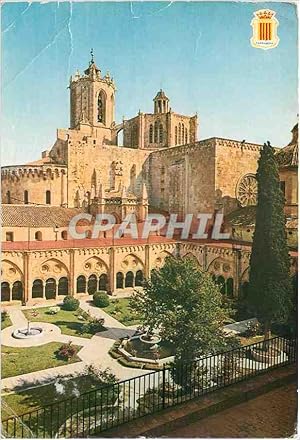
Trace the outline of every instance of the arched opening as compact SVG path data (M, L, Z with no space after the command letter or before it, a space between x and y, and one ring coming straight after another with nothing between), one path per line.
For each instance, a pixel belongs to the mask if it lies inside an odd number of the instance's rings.
M133 287L134 283L134 275L132 271L130 271L126 273L125 282L125 288L128 287Z
M52 278L50 278L46 280L45 291L45 296L47 300L50 299L55 299L56 297L56 280Z
M186 127L185 132L185 144L189 143L188 142L188 131Z
M79 293L86 293L86 280L85 276L82 276L82 275L77 278L76 287L76 292Z
M179 127L175 126L175 145L177 145L178 141L178 128Z
M10 286L8 282L2 282L1 285L1 301L10 301Z
M12 292L12 300L17 300L21 301L23 297L23 285L21 281L16 281L13 283Z
M35 231L35 240L38 241L42 241L42 233L41 231L37 231L36 233Z
M108 279L107 274L101 274L99 278L99 290L107 291L108 289Z
M65 230L61 232L61 237L63 240L67 240L68 236L68 234L67 230Z
M154 125L154 143L157 143L158 141L158 125L157 120Z
M144 277L143 276L143 272L142 270L138 270L136 273L135 280L135 286L141 286L143 285L143 281Z
M67 277L63 277L59 279L58 286L58 295L68 295L68 279Z
M101 90L98 96L98 119L97 117L98 122L105 124L105 110L106 104L105 106L106 100L105 93L102 91Z
M28 204L29 202L28 192L26 189L24 192L24 204Z
M11 204L11 194L9 190L8 192L7 190L6 195L7 204Z
M184 134L185 132L184 125L182 122L182 144L184 144Z
M219 284L220 292L223 294L225 294L225 280L223 276L218 276L217 281L218 286Z
M149 143L153 143L153 126L154 125L150 124L149 133Z
M116 287L119 289L123 289L124 287L124 276L122 272L118 272L116 275Z
M233 298L233 278L228 278L226 282L226 293L229 298Z
M48 190L46 192L46 204L51 204L51 192L52 191Z
M163 143L163 126L161 123L159 126L159 143Z
M97 276L94 274L93 274L89 276L88 281L88 294L94 294L97 290Z
M42 280L38 279L34 281L32 285L32 298L43 298L43 284Z

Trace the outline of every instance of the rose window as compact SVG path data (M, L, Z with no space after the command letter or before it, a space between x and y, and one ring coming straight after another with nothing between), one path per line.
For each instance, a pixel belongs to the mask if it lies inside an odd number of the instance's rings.
M239 202L242 207L249 206L253 206L257 204L257 181L254 175L247 175L243 177L238 185L237 190L237 198Z

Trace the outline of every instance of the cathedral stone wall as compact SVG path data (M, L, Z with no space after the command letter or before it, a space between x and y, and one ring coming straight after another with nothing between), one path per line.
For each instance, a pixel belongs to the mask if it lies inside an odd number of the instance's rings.
M1 187L2 199L2 203L22 204L31 203L44 205L47 204L55 206L66 206L67 202L67 168L59 166L48 164L44 166L5 167L2 169L1 178L2 183Z
M245 191L245 204L247 199L247 192L253 190L251 186L252 178L254 183L260 152L261 145L245 143L224 139L215 138L215 154L216 158L215 171L215 187L217 204L224 209L225 214L235 209L239 206L238 198L241 191ZM249 187L242 188L239 186L242 180L246 176L250 176ZM246 185L249 184L247 179Z
M71 207L77 206L76 198L78 193L92 192L93 188L97 193L101 184L104 191L103 196L105 197L105 190L116 191L116 195L123 186L129 191L138 196L141 196L143 183L148 184L149 178L148 160L149 152L143 150L127 149L114 146L107 146L99 144L96 138L84 138L70 131L70 136L68 142L68 206Z
M214 199L215 177L214 173L215 167L215 160L214 143L203 141L192 145L184 146L180 146L158 151L151 154L150 163L150 170L151 176L157 176L151 180L150 193L150 205L171 212L182 214L188 213L193 214L213 212L215 206Z

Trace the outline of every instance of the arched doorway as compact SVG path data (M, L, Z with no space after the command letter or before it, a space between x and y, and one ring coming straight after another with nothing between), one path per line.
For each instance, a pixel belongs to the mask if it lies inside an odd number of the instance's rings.
M93 274L89 276L88 281L88 292L90 295L95 293L97 290L97 276Z
M76 288L76 292L79 293L86 293L86 280L85 276L82 275L77 278Z
M125 288L128 287L133 287L134 285L134 275L132 271L130 271L126 273L125 282Z
M47 300L50 299L55 299L56 297L56 280L52 278L50 278L46 280L45 291L45 296Z
M120 289L123 289L124 287L124 276L122 272L118 272L116 275L116 287Z
M234 294L233 289L234 291L233 286L233 278L228 278L226 281L226 293L229 298L233 298L233 292Z
M2 282L1 285L1 301L10 301L10 286L8 282Z
M108 279L107 274L101 274L99 278L99 290L107 291L108 289Z
M217 281L216 279L218 286L219 284L220 292L223 294L225 294L225 281L224 277L220 275L219 277L218 275Z
M13 283L12 292L12 300L17 300L22 301L23 295L23 285L21 281L16 281Z
M43 284L42 280L38 279L34 281L32 287L32 298L43 298Z
M67 277L63 277L59 279L58 286L58 295L68 295L68 279Z
M144 279L142 270L138 270L136 273L135 280L135 286L142 286L143 284L143 279Z

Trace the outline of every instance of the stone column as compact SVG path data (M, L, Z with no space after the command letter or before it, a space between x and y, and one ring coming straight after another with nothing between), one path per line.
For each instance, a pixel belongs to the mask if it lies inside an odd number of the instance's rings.
M74 249L70 249L70 273L69 271L70 277L70 289L69 294L73 296L75 296L76 292L76 281L75 276L76 278L75 271L75 251Z
M241 260L242 256L241 249L235 249L234 252L234 280L233 293L235 298L238 298L240 292L241 272Z
M151 274L150 267L150 248L149 244L146 244L145 247L145 278L148 279L150 278L150 272Z
M115 294L116 286L115 267L115 248L112 246L109 251L109 292L113 295Z
M205 244L203 247L203 270L206 271L207 271L208 267L207 266L207 247Z
M29 272L30 274L29 267L29 253L27 252L26 251L23 255L23 269L24 278L23 287L23 293L22 304L26 304L30 299L32 299L31 289L29 283Z

